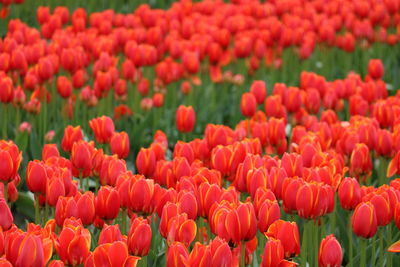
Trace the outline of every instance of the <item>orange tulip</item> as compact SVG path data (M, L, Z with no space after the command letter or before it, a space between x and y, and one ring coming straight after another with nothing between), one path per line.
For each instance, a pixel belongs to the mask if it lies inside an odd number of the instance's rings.
M70 97L72 93L72 89L73 90L71 81L66 77L64 76L58 76L57 79L57 91L60 95L62 98L66 99Z
M268 199L266 199L261 205L259 209L258 216L258 229L262 232L266 232L271 224L276 221L280 219L280 208L277 201L276 200L272 201Z
M186 213L183 213L174 217L173 217L168 220L167 233L168 231L167 238L167 244L171 244L177 241L182 242L188 248L196 236L197 231L197 227L195 221L188 219Z
M257 103L257 104L261 104L265 102L264 101L266 97L267 91L265 82L261 80L254 80L252 84L250 90L252 94L256 97Z
M273 238L269 238L265 246L264 250L264 254L262 255L262 259L261 266L264 267L278 267L284 259L284 255L285 253L284 248L280 240L278 239Z
M357 178L361 177L365 180L366 176L370 176L372 169L372 161L370 156L368 147L364 144L362 143L358 143L354 149L351 155L350 162L350 174L356 176Z
M94 153L94 146L93 142L88 143L88 142L81 140L82 141L75 142L72 147L71 154L71 162L73 167L72 171L74 176L77 177L81 178L81 179L89 176L92 170L92 156Z

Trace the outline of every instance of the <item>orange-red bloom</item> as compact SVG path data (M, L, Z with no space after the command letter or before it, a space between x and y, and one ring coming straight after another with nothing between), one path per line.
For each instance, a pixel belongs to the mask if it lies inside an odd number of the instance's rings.
M364 238L370 238L374 236L377 230L377 218L375 209L373 204L369 202L361 202L356 208L352 216L351 220L353 232L357 235Z
M342 251L341 247L339 243L333 234L326 236L322 241L321 240L318 257L318 262L319 266L324 267L340 267L342 262Z
M148 221L140 217L135 219L132 224L129 232L127 242L130 253L137 256L146 256L148 253L150 248L152 236L152 231Z
M112 136L110 142L110 147L112 154L116 154L120 158L127 158L129 153L130 147L129 137L127 133L123 131L119 133L115 132Z
M96 118L89 121L89 125L92 130L94 133L96 141L100 143L109 143L112 136L113 136L115 129L114 123L113 123L112 119L106 116L101 116L103 117Z
M274 238L280 240L284 248L284 252L285 258L296 256L300 253L300 240L298 228L296 222L289 222L281 220L278 220L271 224L268 230L265 234L268 238Z
M187 106L180 105L177 110L176 113L176 126L178 130L179 131L184 133L192 131L194 127L196 118L194 109L190 106L186 107Z

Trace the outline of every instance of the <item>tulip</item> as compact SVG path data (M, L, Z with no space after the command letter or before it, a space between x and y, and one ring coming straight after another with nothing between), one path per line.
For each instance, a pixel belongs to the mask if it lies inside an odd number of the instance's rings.
M150 212L151 210L151 202L153 198L154 190L154 181L150 179L146 179L142 177L143 178L139 179L134 183L133 183L129 189L129 207L135 212L140 212L138 211L146 212Z
M186 213L182 213L173 217L168 220L167 231L168 232L167 237L167 244L171 244L176 241L182 242L188 248L196 236L197 231L197 227L195 221L188 219Z
M0 225L3 230L7 230L12 226L13 222L13 216L8 206L6 200L5 202L4 198L0 198Z
M108 243L113 243L119 241L124 241L124 238L119 229L118 225L104 225L100 233L98 241L98 245L100 245Z
M189 258L189 254L186 247L181 243L180 242L176 242L172 244L168 247L167 253L166 266L169 267L178 267L189 266L188 264Z
M252 94L256 97L257 103L257 104L261 105L260 104L264 103L264 101L266 97L267 91L265 82L260 80L254 80L252 84L250 90Z
M185 133L190 132L193 130L195 123L196 118L195 113L192 107L190 106L187 107L182 105L180 106L179 106L176 112L176 127L180 132Z
M98 194L95 199L96 212L97 216L104 219L111 220L115 219L118 215L120 207L120 198L117 190L112 187L108 186L103 186L99 189Z
M351 155L350 162L350 174L357 176L355 177L360 177L361 175L365 175L367 176L371 173L372 167L372 161L370 156L368 147L365 144L361 143L357 144L353 151ZM363 179L365 180L365 176L364 177Z
M255 114L257 107L257 101L255 96L251 93L244 93L241 98L240 108L241 108L242 115L246 117L251 117Z
M128 236L127 242L130 253L136 256L145 256L148 254L151 244L152 235L152 231L148 221L140 217L141 218L136 218L133 222L129 231Z
M95 198L94 194L90 191L87 191L83 194L82 194L76 202L77 216L82 222L83 225L88 225L92 224L95 218L96 213L95 208Z
M339 243L333 234L326 236L322 241L321 241L319 249L318 258L318 263L320 267L340 267L342 262L342 251L341 247Z
M289 222L281 220L278 220L272 223L265 234L269 238L274 238L280 240L284 248L284 252L285 258L296 256L300 253L300 241L298 228L296 222Z
M46 189L47 179L48 179L46 169L46 165L42 162L36 160L34 161L30 161L28 164L26 172L26 181L28 188L31 192L36 193L44 194L46 193Z
M113 123L112 119L106 116L102 116L91 120L89 121L89 125L93 132L94 132L96 141L103 144L105 143L109 143L112 136L113 136L115 129L114 123Z
M120 241L116 241L116 242L99 245L87 259L85 262L85 266L95 266L93 267L102 266L108 266L115 267L119 266L124 267L136 266L138 261L140 258L133 256L129 256L127 247L126 243Z
M361 190L358 181L354 178L347 177L342 180L338 190L338 195L340 203L342 207L343 208L347 210L351 210L355 208L361 201Z
M110 147L112 154L116 154L120 158L127 158L129 154L130 143L129 142L129 137L127 133L123 131L123 132L113 134L110 140Z
M377 221L376 212L373 204L369 202L361 202L356 208L352 216L351 220L353 232L358 236L365 238L370 238L374 236L377 230Z
M59 157L60 155L56 144L45 144L42 149L42 160L45 161L49 158L52 157Z
M19 230L15 230L8 235L6 243L6 256L7 260L11 262L13 266L45 266L46 264L44 257L44 250L42 241L40 237L34 234L30 233L26 233Z
M266 199L261 205L259 209L258 216L258 229L262 232L266 232L271 224L276 221L280 219L280 208L277 201L272 201L268 199Z
M57 79L57 91L60 95L62 98L66 99L70 97L72 93L72 86L71 82L67 77L63 76L59 76Z
M81 140L82 141L75 142L72 147L71 154L71 162L73 166L73 174L75 177L79 177L81 179L89 176L93 166L92 165L92 157L94 150L94 146L93 142L88 143L88 142Z
M58 254L61 260L67 265L73 266L77 266L83 264L88 256L90 252L91 236L89 230L85 229L79 220L72 219L68 219L64 221L63 227L59 235L55 246Z
M0 78L0 102L4 103L8 103L12 101L13 95L13 83L11 78L9 77L4 77Z
M264 250L264 254L262 255L262 259L261 266L264 267L276 267L280 266L280 264L284 259L284 252L285 254L284 248L280 240L279 239L269 238L265 246Z
M17 147L12 141L8 141L0 140L0 163L1 161L0 168L0 182L7 183L14 179L17 174L22 158L22 154Z
M48 267L63 267L65 266L63 262L59 260L52 260L51 262L50 260Z
M141 148L136 158L136 163L137 169L139 173L144 175L147 177L151 177L153 174L155 170L156 164L156 156L153 150L149 149Z
M82 140L83 139L83 135L80 127L81 126L73 127L70 125L69 125L65 128L64 133L64 135L61 144L62 149L67 152L71 152L73 144L78 141Z
M384 74L384 67L381 60L379 59L371 59L368 64L368 73L372 78L377 80L378 79L382 78Z

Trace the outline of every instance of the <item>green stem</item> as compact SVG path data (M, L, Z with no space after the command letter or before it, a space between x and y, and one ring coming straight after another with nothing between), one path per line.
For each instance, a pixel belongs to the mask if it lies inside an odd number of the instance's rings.
M380 157L379 162L379 185L381 185L385 184L386 177L387 163L387 159L384 157Z
M383 233L384 229L380 229L379 234L379 265L377 266L384 266L383 263L384 256L384 252L383 249L384 251L383 241L384 237ZM373 253L375 254L374 250Z
M301 262L303 266L307 266L307 261L308 247L307 249L308 243L308 222L304 222L303 227L302 243L301 246Z
M372 240L372 251L371 264L374 265L375 265L376 259L376 241L377 235L374 235L373 239Z
M360 267L365 267L366 265L366 243L367 241L365 239L361 238L360 241L360 250L361 254L360 261Z
M241 244L241 256L240 263L240 267L245 267L245 248L246 246L245 241L242 241Z
M35 209L35 224L39 224L40 217L39 212L39 194L37 193L35 193L35 205L34 203Z
M352 267L353 267L353 235L351 223L349 223L348 230L349 246L349 256L348 261L349 265L347 266Z
M386 228L387 232L387 236L388 238L387 242L390 246L392 243L392 221ZM393 253L389 253L388 255L387 262L388 260L388 265L386 266L391 267L392 267L393 263Z
M3 103L2 106L3 112L2 112L3 114L2 123L3 121L2 126L2 137L5 141L8 137L7 136L7 121L8 123L7 116L7 104ZM16 125L17 128L20 125Z
M82 191L83 193L84 191L84 187L82 174L83 173L79 172L79 178L80 188Z
M48 218L49 214L49 206L47 202L46 200L45 207L44 222L43 226L44 225L46 224L49 217Z
M121 224L122 231L123 233L121 234L127 234L127 224L126 222L127 212L126 208L124 208L122 209Z
M8 204L8 183L4 182L3 183L3 196L6 203Z

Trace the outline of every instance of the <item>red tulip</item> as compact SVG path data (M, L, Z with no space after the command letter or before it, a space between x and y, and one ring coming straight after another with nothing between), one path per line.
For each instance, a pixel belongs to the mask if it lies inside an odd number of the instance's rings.
M69 125L65 128L64 133L64 135L61 144L62 149L67 152L71 152L73 144L78 141L82 140L83 139L83 135L80 126L74 127L73 127Z
M320 267L340 267L342 262L342 251L341 247L339 243L333 234L326 236L322 241L321 241L319 250L318 259L318 263Z
M170 245L167 251L167 255L166 264L167 267L188 267L189 255L187 248L181 243L177 242Z
M91 266L98 267L96 266L125 267L135 266L140 258L133 256L129 256L127 247L126 243L120 241L116 241L116 242L99 245L87 259L85 262L85 266Z
M195 113L192 107L190 106L187 107L182 105L180 106L179 106L176 112L176 126L178 130L179 131L184 133L189 132L193 130L196 118Z
M128 234L128 238L127 242L130 253L137 256L146 256L148 253L150 248L152 236L152 231L150 226L147 221L140 217L135 219L132 224L130 230Z
M120 241L124 241L124 238L120 231L119 226L117 225L104 225L100 233L98 241L98 245L106 244L107 243L112 243Z
M22 158L22 154L17 147L12 141L8 141L0 140L0 182L7 183L14 179L18 173L18 171Z
M258 229L262 232L266 232L271 224L276 221L280 219L280 208L277 201L276 200L272 201L268 199L266 199L261 205L258 212Z
M5 202L4 198L0 198L0 225L3 230L7 230L12 226L13 222L13 216L8 206L6 200Z
M67 77L63 76L59 76L58 78L57 76L57 91L60 95L61 97L65 99L70 97L72 93L72 86L71 82Z
M71 161L73 168L73 176L81 178L88 177L90 174L93 166L92 165L92 156L94 152L94 146L93 142L88 143L88 142L81 140L82 141L75 142L72 147L71 154Z
M379 79L383 77L384 71L384 67L381 60L379 59L371 59L368 64L368 74L374 79Z
M136 163L137 169L139 173L144 175L147 177L151 177L153 174L155 170L156 164L156 156L152 149L148 148L141 148L136 158Z
M26 172L26 182L29 190L34 193L46 194L46 187L47 181L48 179L46 170L47 166L42 162L36 160L34 161L30 161L28 164Z
M73 266L77 266L83 264L89 255L90 251L91 238L89 230L85 229L82 225L79 220L67 219L64 223L63 227L58 237L55 245L57 253L62 261L67 265Z
M376 212L374 207L372 203L368 202L361 202L356 208L352 216L352 228L354 233L359 236L365 238L370 238L374 236L377 230L377 221Z
M240 106L241 110L243 116L248 117L252 117L255 113L257 109L257 101L255 96L251 93L244 93L241 98L241 102Z
M109 143L112 136L113 136L115 129L114 123L113 123L112 119L106 116L102 116L91 120L89 121L89 125L93 132L94 132L96 141L100 143Z
M96 215L103 219L110 220L111 220L115 219L118 215L120 207L120 199L118 191L112 187L108 186L103 186L99 189L98 194L95 199L96 211Z
M266 91L266 85L264 81L259 80L255 80L252 84L250 90L252 94L256 97L257 103L257 104L261 105L260 104L264 103L264 101L266 97L267 92Z
M358 177L362 177L369 176L372 170L372 161L370 156L368 147L365 144L361 143L357 144L353 151L351 155L350 162L350 174L355 176Z
M143 212L150 213L152 209L151 204L153 198L154 190L154 180L150 179L145 179L142 175L142 178L138 179L133 183L129 189L129 207L135 212L139 212L139 211Z
M129 137L127 133L123 131L123 132L113 134L110 141L110 147L112 154L117 154L119 158L127 158L129 153L130 145L129 141Z
M361 191L360 186L358 182L355 178L345 177L342 181L338 189L338 195L341 206L345 209L348 210L354 209L361 201Z
M35 266L44 267L46 264L44 257L44 250L42 241L40 237L34 234L30 233L26 233L19 230L16 230L9 233L7 237L6 244L6 248L5 252L7 260L11 262L13 266Z
M285 258L294 256L300 254L300 241L298 228L296 222L289 222L281 220L278 220L271 224L268 230L265 234L268 238L274 238L280 240L284 248L285 254L284 252Z

